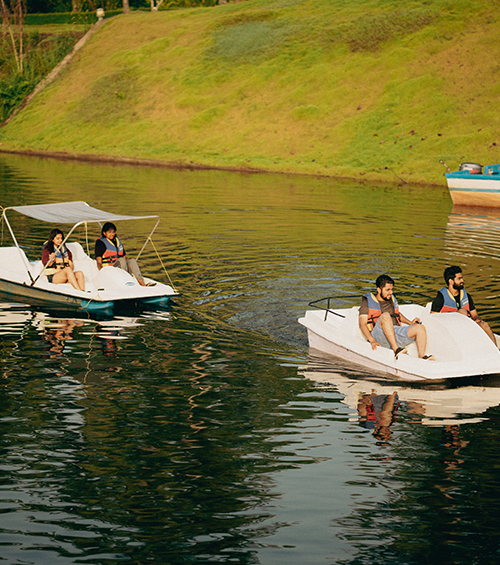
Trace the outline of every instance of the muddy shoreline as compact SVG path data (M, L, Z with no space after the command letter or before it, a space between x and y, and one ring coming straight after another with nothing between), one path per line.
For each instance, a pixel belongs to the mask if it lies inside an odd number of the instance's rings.
M277 174L284 175L316 177L355 181L362 184L371 183L377 185L396 185L441 187L441 185L427 182L423 183L406 181L388 169L387 173L398 178L376 179L364 179L357 177L350 177L312 173L307 173L275 171L245 166L236 167L208 165L200 163L189 163L162 161L151 159L140 159L136 158L62 152L53 152L37 150L21 150L5 149L0 147L0 154L10 154L69 161L79 161L84 162L134 166L180 170L216 170L247 174Z

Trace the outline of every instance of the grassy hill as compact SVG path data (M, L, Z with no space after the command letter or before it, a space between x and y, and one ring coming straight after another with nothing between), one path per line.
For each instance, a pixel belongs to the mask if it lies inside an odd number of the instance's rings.
M421 2L373 0L256 0L214 7L152 13L130 13L109 20L74 59L61 76L0 131L0 148L152 159L166 162L338 176L389 182L402 178L410 182L444 184L442 159L453 169L463 160L487 163L500 163L500 18L498 1L438 0Z

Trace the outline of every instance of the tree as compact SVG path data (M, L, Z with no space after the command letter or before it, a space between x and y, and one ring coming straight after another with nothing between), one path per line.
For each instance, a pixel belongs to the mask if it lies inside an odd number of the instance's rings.
M23 0L12 0L10 5L6 4L6 0L0 0L1 4L2 12L4 23L7 27L11 40L17 68L21 75L23 72L23 61L24 57L23 48L23 27L25 11L25 8ZM17 24L19 31L19 39L17 45L11 21L14 20L14 24Z

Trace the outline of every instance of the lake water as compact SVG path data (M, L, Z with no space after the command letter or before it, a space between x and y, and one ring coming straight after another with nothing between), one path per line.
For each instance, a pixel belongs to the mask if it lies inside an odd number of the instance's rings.
M500 379L493 378L417 386L368 378L336 360L309 355L306 332L297 322L311 300L335 294L360 294L372 289L377 274L391 273L400 292L414 291L433 296L442 283L442 271L447 264L461 264L467 285L483 318L499 331L500 217L453 211L446 188L426 187L373 186L329 179L204 171L175 171L66 162L2 155L0 159L1 206L83 199L98 208L119 213L158 214L163 218L154 239L176 286L184 293L168 311L124 313L116 318L96 320L16 304L4 298L0 308L1 361L0 400L0 564L162 564L227 563L272 565L359 564L497 564L500 559L500 449ZM28 255L36 257L51 228L19 217L15 222ZM148 229L128 224L118 230L130 254L140 247ZM141 263L145 274L165 281L153 249L148 247Z

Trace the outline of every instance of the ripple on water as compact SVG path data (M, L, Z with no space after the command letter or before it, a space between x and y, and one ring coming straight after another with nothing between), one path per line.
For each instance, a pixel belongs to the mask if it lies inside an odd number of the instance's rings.
M407 386L330 358L308 356L306 332L297 322L311 300L330 295L358 295L371 289L377 275L386 271L396 279L397 289L433 295L442 284L442 271L448 263L460 264L481 314L498 329L498 220L492 215L472 215L452 210L447 190L425 187L380 187L323 179L111 167L2 157L3 206L83 198L103 209L141 214L158 213L163 218L154 240L176 285L184 293L169 311L124 314L101 321L4 302L0 307L2 375L1 385L0 538L3 559L13 563L77 562L234 563L389 563L406 564L444 562L464 564L486 562L497 551L499 490L497 437L499 416L498 380ZM27 253L37 258L48 230L29 221L19 226ZM127 225L120 230L128 253L136 251L149 232ZM167 277L156 263L154 250L147 247L140 261L147 274L162 280Z

